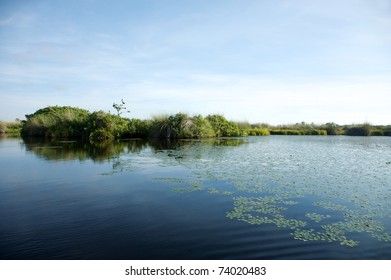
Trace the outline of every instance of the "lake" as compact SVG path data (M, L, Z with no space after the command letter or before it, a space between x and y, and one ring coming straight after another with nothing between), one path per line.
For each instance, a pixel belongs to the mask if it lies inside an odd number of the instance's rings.
M270 136L193 141L154 141L130 140L117 143L94 145L69 141L28 140L4 138L0 139L0 259L391 259L391 137L299 136Z

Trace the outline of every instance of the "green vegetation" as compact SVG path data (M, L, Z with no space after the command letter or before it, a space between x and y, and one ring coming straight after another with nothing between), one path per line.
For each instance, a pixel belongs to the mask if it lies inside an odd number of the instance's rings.
M5 122L1 121L0 122L0 133L5 133L6 126Z
M53 106L44 108L37 111L34 114L26 115L26 121L23 122L21 134L24 137L39 137L63 139L87 139L92 142L100 142L108 140L140 137L145 138L195 139L216 137L245 136L245 132L238 127L236 123L226 120L222 115L210 115L205 118L200 115L191 117L186 114L180 113L169 116L162 116L156 117L152 120L129 119L121 117L122 111L126 109L122 100L122 104L112 104L117 111L116 115L100 111L91 113L86 110L77 108Z
M26 120L23 124L22 130L21 132L22 136L28 137L37 136L51 138L80 138L86 136L85 127L85 123L89 115L89 111L71 107L64 107L54 106L44 108L37 111L34 114L26 115Z
M0 121L0 136L1 134L5 134L9 137L19 137L21 132L22 127L22 123L18 120L17 120L13 122L6 122Z
M371 134L371 125L368 123L364 123L364 124L347 128L346 133L347 135L352 136L370 136Z
M253 136L268 136L272 133L267 129L257 128L252 129L248 130L248 135Z
M226 120L224 116L220 115L209 115L205 118L208 120L212 127L217 137L236 137L245 136L246 134L242 131L241 131L236 123L232 122Z
M216 114L205 117L198 115L192 116L182 113L171 115L156 116L152 119L143 120L134 118L130 119L121 116L126 109L125 103L122 99L120 104L113 103L113 107L117 110L117 114L106 113L102 111L92 112L82 109L66 106L50 106L39 110L32 114L26 116L26 121L18 121L10 123L0 122L0 133L6 133L11 136L36 137L41 137L59 139L82 139L97 142L117 139L136 138L195 139L221 137L261 136L278 135L338 135L361 136L391 136L391 126L373 126L368 123L344 126L333 123L328 123L319 125L304 122L293 124L273 126L263 123L251 124L247 121L237 122L228 121L224 116Z

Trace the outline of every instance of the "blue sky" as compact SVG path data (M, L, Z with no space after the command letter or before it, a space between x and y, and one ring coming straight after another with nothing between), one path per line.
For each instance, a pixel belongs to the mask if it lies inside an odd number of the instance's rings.
M368 121L374 124L391 124L391 0L350 0L338 1L292 0L288 1L244 0L198 1L154 0L103 1L84 0L71 1L28 0L0 0L0 120L23 119L25 115L49 105L74 106L91 110L115 111L110 105L123 99L131 113L126 117L147 118L160 114L183 112L190 114L222 114L232 120L275 124L304 122L349 124Z

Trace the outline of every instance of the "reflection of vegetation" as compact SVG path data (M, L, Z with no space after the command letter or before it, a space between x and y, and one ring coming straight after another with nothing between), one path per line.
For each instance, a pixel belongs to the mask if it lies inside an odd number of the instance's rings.
M353 247L359 245L358 232L382 242L391 242L391 234L382 221L388 221L391 217L388 205L390 192L389 181L378 175L379 168L389 171L389 158L376 159L383 161L383 166L379 166L367 174L360 168L360 163L369 159L357 153L357 149L346 148L346 142L336 146L331 138L315 138L326 146L326 152L320 156L317 145L308 146L306 141L289 141L289 145L283 145L282 138L277 138L273 141L256 142L256 138L225 138L197 140L181 140L168 138L161 142L156 139L149 141L103 142L94 144L70 141L40 142L31 142L25 141L26 149L46 159L84 160L105 161L112 163L112 172L106 174L112 175L119 172L139 170L145 164L151 163L154 167L183 166L192 174L161 176L153 179L172 186L173 191L181 193L204 192L214 195L224 195L233 201L232 209L227 212L226 217L256 226L267 224L288 229L296 240L333 242L345 246ZM365 140L355 143L363 149L375 149L379 153L383 139L370 146ZM369 183L364 180L369 177L375 178L375 182L379 187L367 192ZM345 182L346 174L363 174L360 178L353 177ZM306 145L305 154L300 151L300 145ZM304 203L306 207L305 211L297 211ZM348 158L354 158L354 164L349 164ZM311 202L305 201L310 196ZM339 165L338 169L330 168ZM334 201L345 201L338 204Z
M109 141L92 144L88 142L64 141L39 141L36 139L25 139L24 143L27 151L33 152L37 155L48 160L78 160L82 161L90 159L100 162L109 160L116 157L124 153L136 153L141 151L146 145L145 141L139 141L119 142Z
M289 229L294 239L302 241L316 241L331 242L350 247L359 246L358 232L382 242L391 242L391 236L388 230L382 222L391 219L386 192L388 188L372 189L368 198L368 191L360 189L362 184L351 178L343 185L335 185L341 183L341 179L352 171L349 166L343 166L340 174L329 174L329 163L334 166L339 145L333 148L333 154L326 156L326 161L317 159L319 163L312 161L311 150L306 150L307 154L301 154L296 147L290 147L296 142L291 142L289 147L278 146L279 153L275 154L262 149L264 145L237 146L234 150L219 146L213 146L207 141L198 141L191 144L183 145L167 154L159 152L158 156L163 159L164 166L174 164L180 164L193 171L193 176L177 178L170 177L156 179L171 185L174 192L186 192L203 191L213 195L225 195L233 199L233 208L226 214L228 218L241 221L256 226L268 224L283 228ZM305 201L309 197L316 200L312 205ZM332 202L337 200L345 200L344 205ZM301 162L304 157L306 162L312 164L303 166ZM390 184L383 179L384 183L378 182L378 186ZM327 180L327 176L334 178L343 177L331 181ZM305 202L306 211L298 210L302 207ZM284 157L287 148L290 157ZM383 196L383 200L373 198L377 196ZM181 157L170 156L170 154L181 155ZM355 156L355 163L359 164L358 158ZM250 149L251 153L242 149ZM261 148L258 152L254 147ZM365 149L372 149L369 145ZM291 178L296 178L294 183ZM342 145L343 150L347 147ZM267 141L271 144L276 143ZM327 139L322 141L331 141Z

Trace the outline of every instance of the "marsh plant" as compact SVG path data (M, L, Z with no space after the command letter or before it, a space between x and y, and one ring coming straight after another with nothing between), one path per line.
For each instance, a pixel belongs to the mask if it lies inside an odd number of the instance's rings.
M0 122L0 133L5 133L6 126L5 122L1 121Z
M9 137L19 137L21 132L22 127L22 123L18 119L13 122L6 122L0 121L0 134L5 135L5 134Z
M1 131L19 135L19 131L23 137L36 137L75 139L85 139L96 142L127 138L159 138L182 139L195 139L217 137L265 136L274 135L339 135L362 136L391 136L391 126L372 126L368 123L349 126L341 126L334 123L327 123L323 125L302 122L294 124L272 126L265 123L251 124L247 121L235 122L227 120L223 115L215 114L204 117L200 115L191 116L181 113L170 115L155 116L151 119L143 120L134 118L130 119L120 116L126 110L125 103L122 99L120 104L113 103L113 107L117 110L117 114L113 114L102 111L90 112L86 110L67 106L52 106L41 109L32 114L26 116L26 121L15 123L1 123Z
M363 123L365 124L349 127L346 130L346 134L350 136L370 136L372 127L371 126L369 123Z
M26 116L26 120L23 124L22 130L21 132L24 137L32 137L37 136L51 138L79 138L85 136L85 122L89 114L88 110L65 106L67 107L52 106L54 107L47 107L39 110L32 114Z

